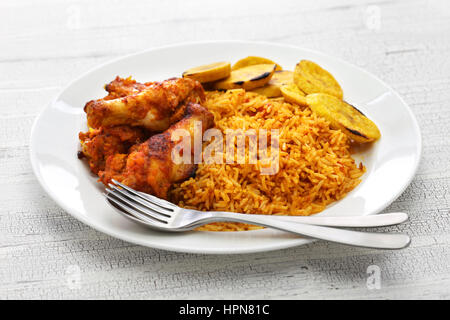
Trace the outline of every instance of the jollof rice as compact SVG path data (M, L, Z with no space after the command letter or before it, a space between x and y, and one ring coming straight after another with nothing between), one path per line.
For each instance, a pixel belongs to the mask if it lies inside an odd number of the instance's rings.
M262 95L238 89L225 92L208 92L205 106L214 114L216 127L223 132L227 129L279 129L280 134L279 147L279 172L274 175L261 175L259 166L252 164L200 164L195 177L176 185L172 191L172 201L183 207L206 211L228 211L253 214L288 215L310 215L324 210L327 205L342 198L360 183L360 177L365 173L365 167L361 164L357 165L350 154L350 142L344 133L339 130L330 129L329 122L311 112L310 108L303 108L286 102L281 99L269 99ZM204 226L199 230L218 231L236 231L255 229L259 227L237 223L215 223Z

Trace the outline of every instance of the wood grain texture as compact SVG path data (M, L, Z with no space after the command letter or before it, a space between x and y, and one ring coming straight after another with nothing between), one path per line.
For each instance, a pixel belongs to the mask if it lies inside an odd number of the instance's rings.
M446 1L429 1L325 0L305 2L281 0L276 2L231 0L217 2L203 1L94 1L21 0L0 2L0 201L0 299L29 298L119 298L123 299L188 298L242 298L335 299L450 298L450 145L449 141L450 101L450 4ZM72 79L98 64L119 56L152 47L184 41L210 40L229 39L260 40L291 44L323 51L362 67L383 79L402 95L417 117L423 134L423 156L417 176L405 192L386 211L405 211L410 213L412 221L391 230L404 230L413 236L413 243L408 249L397 251L381 251L348 247L322 242L285 250L247 255L213 256L175 253L137 246L104 235L75 220L56 205L39 186L32 172L28 157L30 127L42 108ZM366 267L376 264L381 270L381 289L368 290ZM71 265L80 270L78 286L71 285Z

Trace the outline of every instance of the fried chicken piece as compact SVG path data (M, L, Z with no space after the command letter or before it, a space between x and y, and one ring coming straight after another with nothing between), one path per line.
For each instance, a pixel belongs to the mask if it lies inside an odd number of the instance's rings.
M135 94L144 90L150 86L154 82L140 83L130 77L126 78L120 78L118 75L115 79L105 86L105 90L109 93L107 96L102 99L106 100L110 100L119 98Z
M108 156L116 154L128 153L130 148L134 145L145 141L151 135L143 129L138 127L131 127L127 125L104 128L92 129L87 132L79 132L79 138L82 145L82 150L79 154L79 157L87 157L91 171L96 175L101 170L105 170L105 163Z
M214 125L214 119L213 114L199 104L189 103L184 110L184 117L164 132L153 136L139 146L127 156L123 154L108 157L105 170L99 172L100 181L107 185L113 178L137 190L152 194L167 200L169 190L173 182L180 182L194 175L196 170L196 166L192 160L190 164L183 163L177 164L172 161L172 151L179 141L172 141L172 133L178 129L185 129L190 133L191 141L191 161L193 152L194 126L195 121L201 121L202 127L202 134Z
M159 132L166 130L171 124L171 116L175 113L180 105L192 102L198 103L203 102L205 97L203 89L200 83L194 80L181 78L174 78L160 82L151 83L148 87L141 91L130 95L115 99L109 100L102 99L89 101L84 109L87 114L88 125L93 128L121 125L142 126L152 131Z

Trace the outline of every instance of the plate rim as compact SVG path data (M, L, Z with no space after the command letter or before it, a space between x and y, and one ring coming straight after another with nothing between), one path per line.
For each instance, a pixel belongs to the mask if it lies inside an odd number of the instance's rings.
M114 58L93 67L73 79L59 91L55 96L39 113L33 122L30 132L29 145L29 154L32 170L40 185L51 199L68 214L92 228L103 233L127 242L147 247L177 252L200 254L244 254L271 251L290 248L314 242L318 240L305 238L293 239L286 243L275 243L271 245L249 248L240 248L235 252L222 248L217 249L203 248L185 248L157 243L150 244L137 238L132 239L127 236L105 227L100 223L96 223L95 219L88 219L84 216L73 212L66 204L53 194L53 192L44 180L37 167L37 158L35 155L35 147L33 143L37 125L44 114L62 95L67 89L80 80L85 77L110 64L149 52L191 45L226 44L232 43L236 44L265 45L283 48L289 47L289 48L301 50L327 57L358 70L380 82L401 101L412 120L412 124L418 137L416 147L417 158L413 168L408 178L404 180L402 186L390 201L385 202L370 214L377 214L393 203L406 189L410 185L416 174L422 158L423 139L419 124L411 108L401 96L388 84L377 76L356 65L342 59L320 51L290 44L261 41L231 40L213 40L209 41L190 41L173 43L166 45L149 48ZM253 230L245 232L263 232L266 230ZM207 230L202 232L209 233Z

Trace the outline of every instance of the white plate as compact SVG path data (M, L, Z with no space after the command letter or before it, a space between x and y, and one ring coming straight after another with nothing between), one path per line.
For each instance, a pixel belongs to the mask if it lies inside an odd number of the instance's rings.
M234 61L249 55L258 55L272 59L287 69L292 69L301 58L315 61L331 72L343 87L345 99L359 108L380 127L382 138L370 148L356 156L367 168L362 183L343 199L327 208L321 215L365 215L378 213L385 208L401 194L412 180L419 162L421 151L421 136L416 120L408 106L390 87L374 76L350 64L318 52L286 45L246 42L222 41L212 42L183 44L154 49L121 58L103 65L85 74L66 87L48 107L38 117L32 129L30 151L33 169L43 188L59 205L76 218L94 228L112 236L141 245L175 251L199 253L245 253L272 250L305 244L312 241L286 233L269 229L241 232L192 232L177 234L152 231L119 215L109 207L102 195L103 186L90 174L86 163L77 159L77 153L79 149L78 132L86 130L86 118L82 108L88 100L105 96L103 86L117 75L132 76L140 82L161 80L180 75L182 71L194 66L217 61Z

